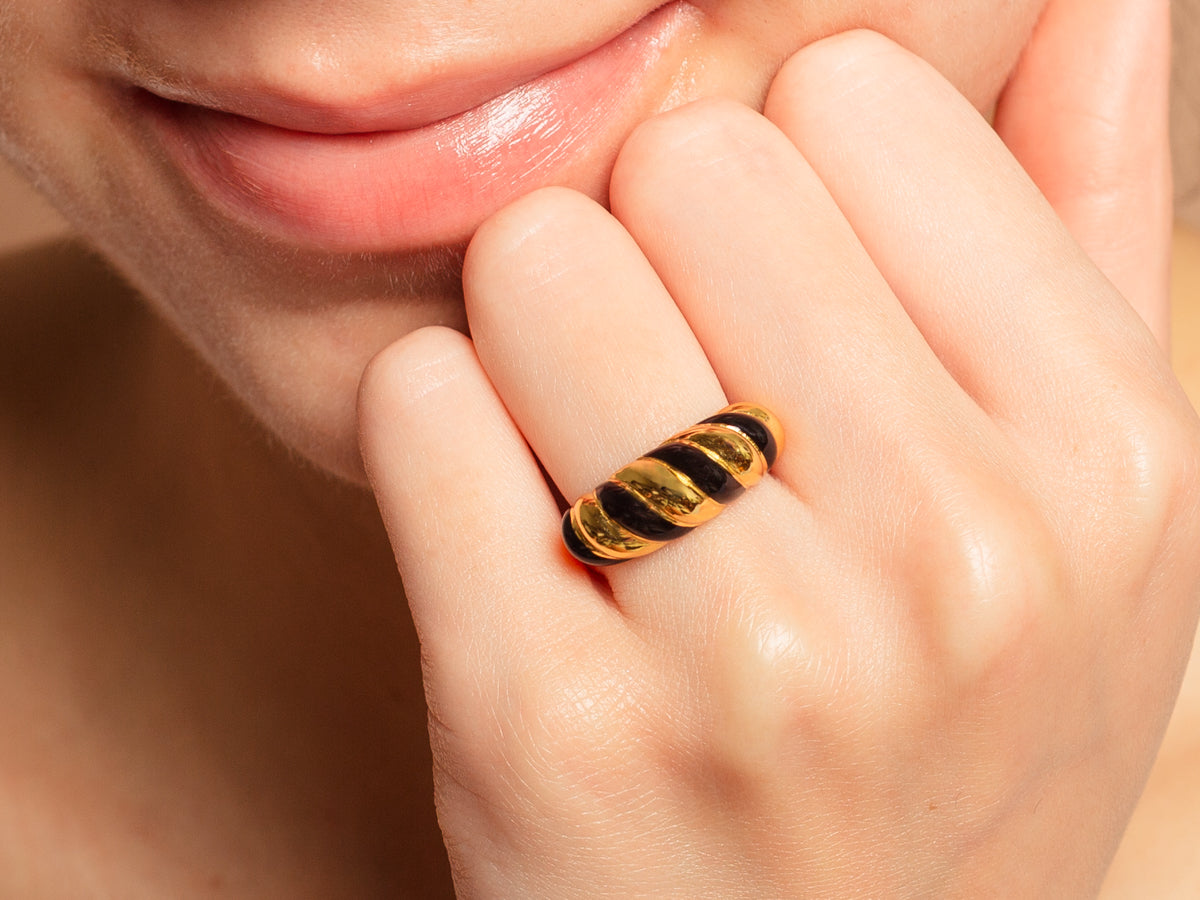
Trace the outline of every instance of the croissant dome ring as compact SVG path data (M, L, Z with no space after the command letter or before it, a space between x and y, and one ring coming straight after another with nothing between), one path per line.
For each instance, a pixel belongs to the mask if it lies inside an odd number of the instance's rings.
M732 500L762 479L775 461L783 445L783 432L778 419L766 407L739 402L679 433L623 469L579 500L564 515L562 525L563 540L571 555L590 566L607 566L649 554L714 517Z

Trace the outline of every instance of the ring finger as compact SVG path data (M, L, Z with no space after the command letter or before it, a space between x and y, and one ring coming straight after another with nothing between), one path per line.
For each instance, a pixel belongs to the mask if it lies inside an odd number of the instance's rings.
M707 357L675 303L625 228L597 204L574 192L552 189L527 196L485 224L471 244L464 275L468 314L478 355L514 420L564 497L574 500L671 435L719 411L728 401ZM678 635L711 618L712 607L698 600L730 594L697 575L698 567L707 568L731 546L766 545L780 538L811 541L804 506L768 478L714 521L651 556L606 570L617 604L632 617L652 620L664 631ZM672 593L687 595L687 603L671 602ZM729 400L758 400L747 394Z

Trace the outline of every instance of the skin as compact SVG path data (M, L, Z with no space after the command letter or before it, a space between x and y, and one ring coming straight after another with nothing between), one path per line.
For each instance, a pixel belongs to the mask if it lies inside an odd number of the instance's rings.
M168 60L184 72L242 71L334 96L354 96L363 86L405 83L441 61L507 59L529 55L569 34L584 38L633 21L657 7L655 0L560 4L549 18L542 3L395 3L371 0L335 13L312 1L276 6L124 3L7 3L0 130L9 153L138 286L269 428L318 465L361 482L355 423L355 387L368 360L391 341L421 325L440 323L465 328L457 269L462 247L393 255L364 264L353 255L306 254L198 212L194 196L159 161L160 151L109 80L132 50L136 68ZM1034 23L1042 2L982 0L951 6L881 1L808 5L741 0L695 4L703 12L696 35L675 50L677 74L656 88L643 113L701 96L722 96L759 106L778 66L796 49L825 35L865 24L890 34L936 62L982 108L993 102ZM562 181L600 198L617 146L608 146L598 158L570 169Z
M413 636L400 630L388 550L394 551L420 641L439 820L459 896L1082 896L1097 890L1161 740L1195 628L1200 438L1194 414L1164 362L1167 184L1163 144L1165 7L1150 2L1053 0L1029 43L1038 4L994 6L958 5L949 40L936 3L905 15L883 3L797 11L787 4L714 3L663 106L696 96L718 97L652 118L624 141L609 180L537 192L498 212L475 234L460 282L444 251L371 262L338 259L340 281L197 213L118 116L78 30L118 11L8 6L3 130L6 144L278 436L332 472L354 478L357 442L392 545L383 543L364 494L282 463L224 400L213 400L170 336L134 312L93 355L30 361L33 386L69 373L76 417L116 394L142 398L85 477L68 473L91 432L84 423L5 445L3 459L30 463L15 529L0 544L49 613L20 617L4 659L9 702L38 733L0 748L27 778L10 780L6 832L16 886L111 884L170 894L432 892L443 872L395 834L427 812L400 767L421 763ZM545 479L572 498L674 430L746 396L780 412L792 441L772 478L688 541L595 578L567 559L554 540L559 511ZM162 530L124 528L162 484L145 462L187 473ZM429 3L394 36L436 35L450 56L464 9ZM116 522L110 548L45 588L67 550L95 542L95 516L68 513L79 504ZM164 35L217 33L205 13L181 8L154 20ZM420 297L404 306L371 290L389 265ZM472 6L472 19L510 42L515 21ZM951 80L878 33L812 39L867 24L932 60ZM59 542L29 562L31 521ZM1111 84L1089 77L1093 58L1114 59ZM255 36L253 8L221 37ZM269 20L293 43L308 33L296 20ZM284 301L299 287L315 302L300 315ZM117 369L103 348L142 348ZM80 673L107 679L83 704ZM205 552L164 554L203 535ZM996 130L976 113L997 104Z

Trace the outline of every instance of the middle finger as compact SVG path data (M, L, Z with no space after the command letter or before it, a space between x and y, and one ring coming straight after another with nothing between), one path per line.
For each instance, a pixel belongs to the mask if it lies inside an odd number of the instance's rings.
M754 389L804 443L806 453L782 458L776 471L828 523L858 537L870 526L875 547L889 542L900 521L881 511L881 501L914 509L927 506L924 498L968 491L965 482L1008 477L1001 439L987 416L950 376L889 286L819 177L784 134L764 117L734 103L697 103L644 124L624 147L612 180L613 211L629 228L675 298L729 393L737 397Z

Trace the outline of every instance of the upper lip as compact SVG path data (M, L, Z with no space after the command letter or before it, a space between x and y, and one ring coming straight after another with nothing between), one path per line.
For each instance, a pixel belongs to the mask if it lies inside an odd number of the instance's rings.
M440 71L436 76L338 96L299 91L279 80L262 78L215 83L202 77L157 74L154 66L141 65L127 77L138 87L161 99L230 114L287 130L319 134L363 134L416 129L458 115L589 54L623 34L636 23L623 23L620 28L584 45L552 50L533 58L522 59L489 68L475 68L449 72Z

